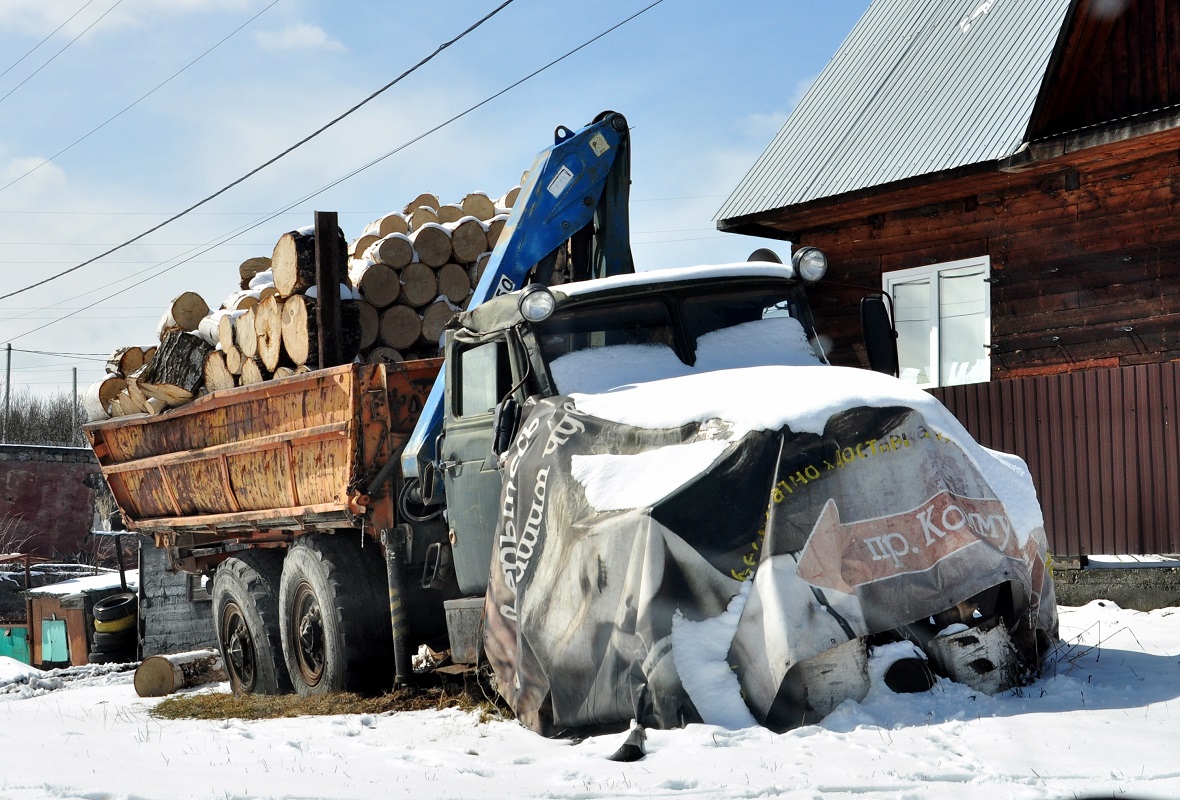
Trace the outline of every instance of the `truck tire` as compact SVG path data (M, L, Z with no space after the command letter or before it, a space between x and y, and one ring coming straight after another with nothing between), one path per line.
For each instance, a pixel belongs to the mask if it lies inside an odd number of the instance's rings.
M132 627L118 632L96 632L92 638L92 651L111 652L134 648L137 641L138 632Z
M387 582L381 548L370 541L363 546L355 536L343 534L309 534L298 538L289 551L283 573L280 594L283 652L295 691L304 696L339 691L374 692L391 687L394 669Z
M282 655L279 618L278 593L283 565L283 551L271 549L263 549L241 553L222 562L214 575L212 598L218 644L234 695L253 694L273 695L291 692L291 685Z
M105 622L113 621L134 615L137 609L137 596L133 593L127 592L107 596L97 601L93 606L92 613L95 620Z
M97 632L106 633L114 633L130 629L136 626L137 619L136 615L132 614L115 620L105 621L96 619L94 622L94 627Z

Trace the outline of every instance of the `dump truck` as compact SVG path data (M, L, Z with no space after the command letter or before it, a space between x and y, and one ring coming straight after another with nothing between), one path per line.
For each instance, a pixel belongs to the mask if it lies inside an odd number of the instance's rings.
M217 637L232 687L237 693L376 691L414 681L419 646L446 653L452 671L489 664L498 690L531 728L548 735L638 721L663 726L710 718L680 631L711 621L721 625L722 653L756 722L785 729L868 692L868 660L874 646L910 642L914 651L896 665L1000 689L1036 669L1057 629L1040 512L1020 460L984 451L930 396L899 383L889 311L878 293L869 293L861 312L874 372L829 366L808 305L808 289L827 269L822 252L801 247L786 265L766 250L735 264L636 273L628 237L629 138L623 115L606 111L579 131L558 127L554 145L539 154L467 310L448 324L439 358L388 364L346 364L207 395L166 413L91 423L84 428L127 525L167 549L172 567L210 578Z

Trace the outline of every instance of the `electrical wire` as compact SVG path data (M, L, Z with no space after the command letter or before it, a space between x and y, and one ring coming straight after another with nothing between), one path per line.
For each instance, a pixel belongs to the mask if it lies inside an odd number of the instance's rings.
M280 1L273 0L270 4L266 6L235 29L179 70L99 125L57 152L37 165L0 187L0 193L53 161L113 121L151 95L204 58Z
M14 87L7 93L0 97L0 104L52 62L74 43L124 1L122 0L116 0L116 2L101 15L91 23L72 39L56 53Z
M75 266L22 288L0 295L0 301L48 283L82 268L139 240L164 227L223 194L279 160L343 120L432 60L444 50L462 39L485 23L515 0L505 0L501 4L452 39L439 45L434 51L392 80L341 114L262 164L203 199L125 242Z
M256 221L242 226L208 243L207 247L132 284L63 316L10 338L9 341L14 341L65 320L177 268L243 234L255 229L288 212L297 206L321 194L403 150L422 139L451 124L561 62L655 7L661 4L664 0L655 0L648 5L562 55L481 101L399 146ZM0 297L1 301L32 286ZM491 13L504 7L505 3ZM85 266L86 262L77 267Z
M64 21L56 28L16 61L0 73L0 78L2 78L31 55L84 10L95 1L93 0L88 0L85 4Z

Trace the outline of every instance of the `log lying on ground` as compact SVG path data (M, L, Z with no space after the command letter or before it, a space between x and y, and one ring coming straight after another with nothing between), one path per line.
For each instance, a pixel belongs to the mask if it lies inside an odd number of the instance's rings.
M209 649L176 654L152 656L144 660L136 670L134 676L134 687L139 697L161 697L183 689L226 680L226 675L220 655L217 651Z
M240 288L245 289L249 288L250 282L257 274L270 270L271 266L271 261L269 257L261 256L263 257L252 257L242 262L239 268L240 280Z
M203 379L205 389L211 392L236 387L235 377L228 368L225 355L220 349L207 354L204 366Z
M401 289L398 275L391 267L381 263L364 262L352 270L349 276L352 284L363 299L378 308L383 308L393 303L400 293Z
M209 308L206 302L199 294L190 291L182 293L172 301L162 317L157 329L158 336L162 341L166 333L173 330L194 331L202 319L209 314Z
M141 347L124 347L114 351L106 363L106 372L113 375L126 376L136 371L143 365L145 353Z
M126 389L127 383L125 378L115 375L110 375L90 385L84 391L81 399L88 421L97 421L107 419L110 415L111 403L120 392Z

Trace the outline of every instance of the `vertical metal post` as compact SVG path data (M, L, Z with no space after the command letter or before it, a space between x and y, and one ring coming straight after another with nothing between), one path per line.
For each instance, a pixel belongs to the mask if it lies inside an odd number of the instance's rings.
M0 437L4 443L8 443L8 434L10 414L11 373L11 343L6 344L6 351L7 357L6 361L5 382L5 399L3 425L2 435Z
M409 628L407 612L405 605L406 588L404 571L406 558L405 553L406 540L404 530L399 528L381 530L380 536L386 559L391 625L394 648L394 687L401 687L408 683L412 674L412 664L407 646L407 640Z
M121 591L125 593L129 590L126 580L126 573L122 543L122 536L117 534L113 536L116 547L117 562L119 570Z
M316 317L318 334L319 364L321 368L336 366L343 363L340 318L340 298L339 287L344 272L337 213L315 211L315 245L317 288Z

